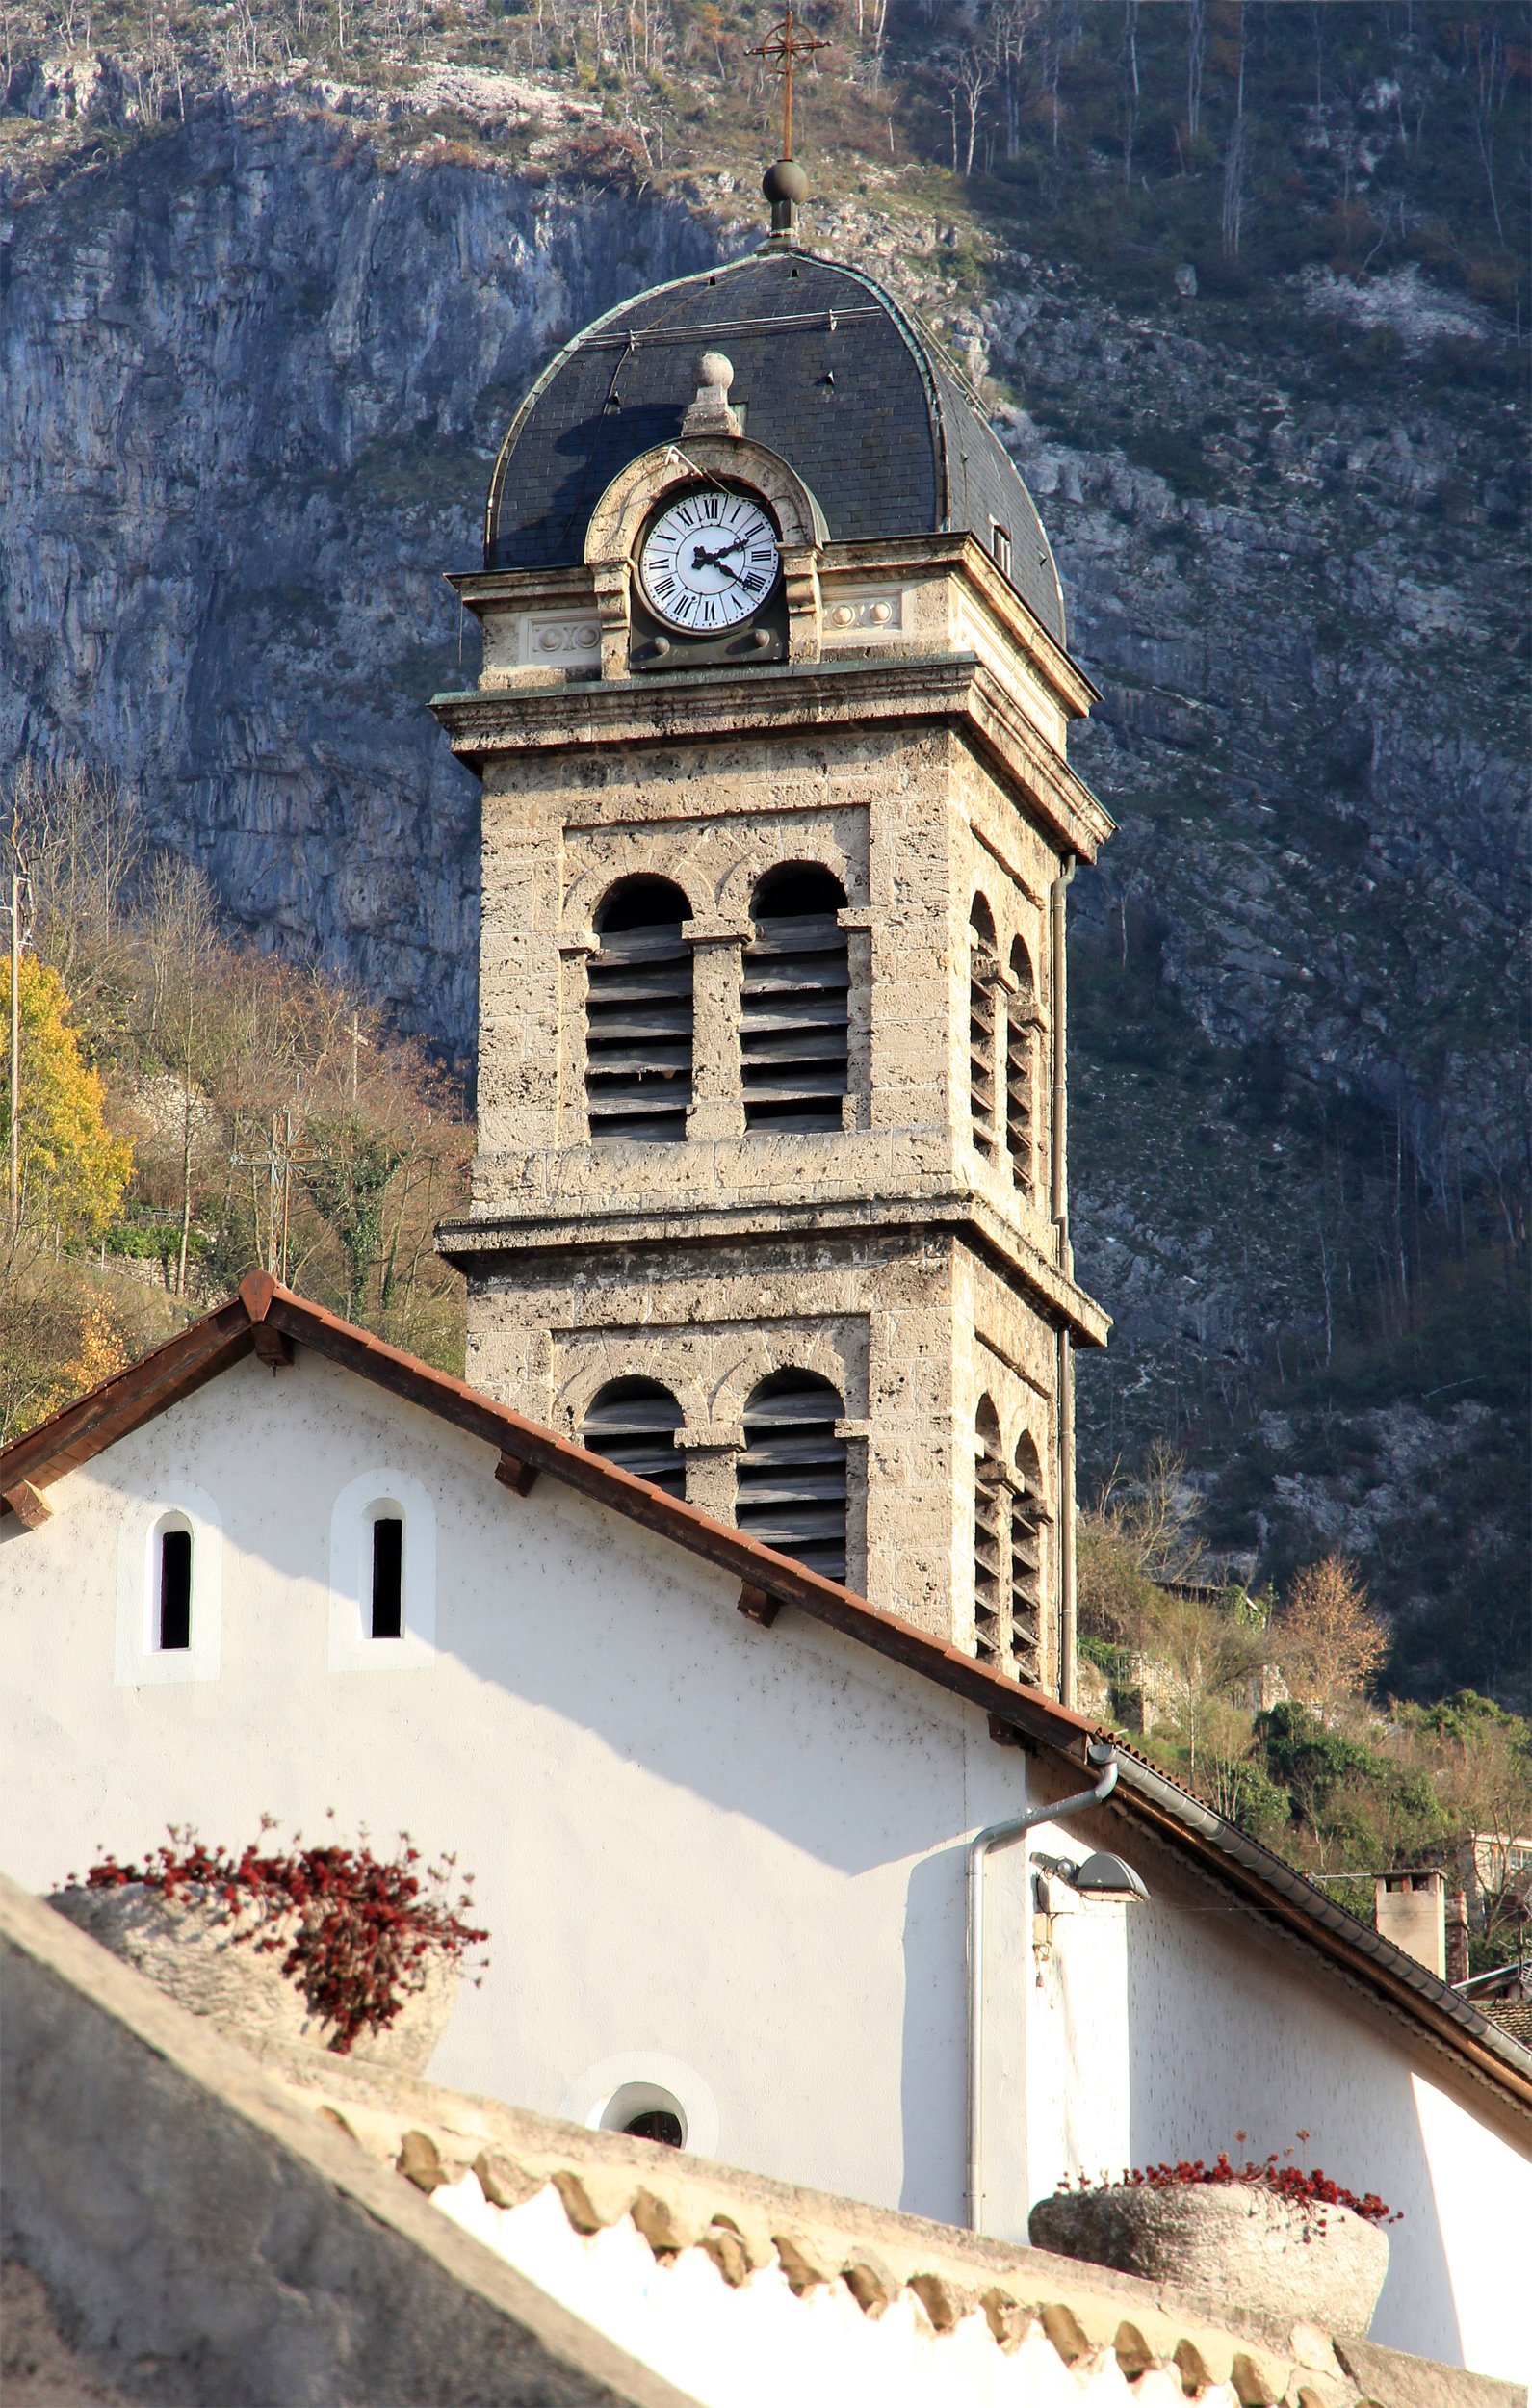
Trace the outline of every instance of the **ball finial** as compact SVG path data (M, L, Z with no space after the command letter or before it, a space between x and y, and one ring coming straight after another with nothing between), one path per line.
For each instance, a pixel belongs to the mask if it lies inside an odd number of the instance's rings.
M698 365L699 388L714 390L720 401L725 400L734 380L735 371L731 360L720 352L709 351L701 355Z
M785 159L775 163L767 169L763 178L762 190L766 197L772 205L774 219L780 205L794 208L805 199L808 190L808 178L801 165L794 160Z

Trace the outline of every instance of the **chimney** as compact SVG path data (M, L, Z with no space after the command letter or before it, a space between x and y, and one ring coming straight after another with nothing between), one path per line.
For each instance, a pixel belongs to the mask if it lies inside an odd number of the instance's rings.
M1375 1920L1377 1931L1421 1963L1440 1979L1446 1979L1445 1884L1441 1871L1384 1873L1375 1880Z
M1452 1893L1447 1904L1445 1924L1445 1979L1454 1986L1469 1979L1468 1941L1469 1937L1467 1895L1460 1887Z

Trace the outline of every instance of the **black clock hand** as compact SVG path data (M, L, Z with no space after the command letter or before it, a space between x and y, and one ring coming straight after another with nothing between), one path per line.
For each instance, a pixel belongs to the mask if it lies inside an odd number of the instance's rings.
M691 563L693 569L703 566L722 566L729 553L742 549L748 538L742 537L714 553L710 553L699 544L694 547Z

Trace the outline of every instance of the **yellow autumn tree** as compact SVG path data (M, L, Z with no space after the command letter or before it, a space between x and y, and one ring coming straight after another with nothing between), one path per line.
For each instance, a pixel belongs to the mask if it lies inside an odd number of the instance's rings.
M117 1216L132 1170L132 1147L107 1130L104 1113L105 1094L101 1079L85 1059L65 984L57 970L30 954L22 955L19 979L20 1030L19 1142L21 1228L36 1235L57 1236L66 1244L98 1236ZM9 1150L13 1099L10 1091L8 1031L11 1006L11 964L0 956L0 1060L3 1064L3 1107L0 1111L0 1165Z
M1345 1709L1363 1699L1389 1653L1389 1632L1370 1610L1366 1591L1354 1563L1335 1554L1301 1570L1292 1583L1273 1630L1275 1657L1294 1698L1315 1710L1326 1723L1335 1723Z

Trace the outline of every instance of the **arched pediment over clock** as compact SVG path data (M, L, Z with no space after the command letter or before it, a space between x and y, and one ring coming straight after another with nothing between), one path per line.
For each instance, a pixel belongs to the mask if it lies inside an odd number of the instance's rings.
M622 563L632 556L644 522L667 494L714 479L732 490L745 488L770 506L783 546L817 546L827 539L824 512L809 487L779 455L750 440L707 436L656 447L636 458L614 477L591 512L584 538L584 559L589 564Z

